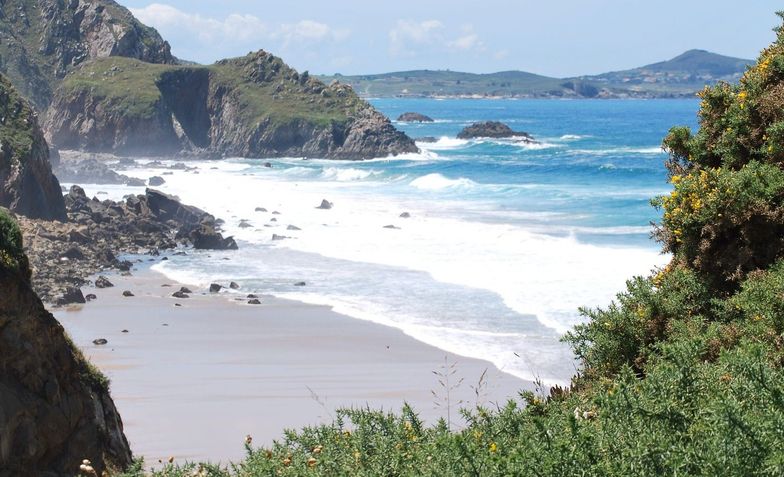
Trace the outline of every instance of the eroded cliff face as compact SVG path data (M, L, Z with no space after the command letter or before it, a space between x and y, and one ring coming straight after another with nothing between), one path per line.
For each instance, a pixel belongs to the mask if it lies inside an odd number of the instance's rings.
M175 63L169 46L154 29L145 26L135 19L129 11L112 0L1 0L0 5L0 33L2 37L0 44L0 71L10 77L13 84L41 110L45 109L58 82L75 66L87 60L111 56L120 56L134 58L153 63Z
M7 214L0 209L0 331L0 475L37 475L76 476L83 459L89 459L100 476L105 468L125 468L131 463L132 455L123 432L122 421L109 394L105 378L89 366L86 360L65 335L63 328L45 308L30 286L30 273L25 255L21 252L21 234Z
M49 160L49 149L34 113L27 102L23 100L6 79L0 74L0 205L25 216L50 220L65 220L66 216L64 203L59 182L53 174Z
M69 75L54 96L45 125L48 139L59 148L120 154L169 155L175 153L213 157L302 157L348 159L367 159L419 151L412 140L394 127L387 118L357 96L350 87L336 83L328 86L304 73L300 74L273 55L260 51L244 57L221 61L209 67L156 65L116 58L91 62Z

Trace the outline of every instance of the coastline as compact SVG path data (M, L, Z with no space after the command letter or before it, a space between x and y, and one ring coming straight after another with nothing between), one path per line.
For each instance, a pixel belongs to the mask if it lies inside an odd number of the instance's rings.
M433 391L442 399L447 397L434 373L447 363L456 367L455 379L465 379L450 395L453 425L460 425L461 419L455 417L460 407L503 405L521 390L535 388L534 384L504 373L488 362L457 356L415 340L394 328L341 315L328 308L260 295L261 305L249 305L242 290L210 294L208 290L196 289L189 299L174 299L171 294L182 286L143 266L131 276L109 275L115 287L102 289L84 288L84 293L94 293L98 299L86 305L52 310L86 356L112 380L112 394L125 423L125 430L134 452L150 465L173 456L179 462L201 460L227 462L242 459L244 436L253 435L254 443L267 444L284 437L284 430L331 421L335 408L356 406L396 411L409 402L429 426L447 414L445 408L435 409ZM108 339L107 345L94 345L93 339ZM122 297L124 290L129 290L136 296Z

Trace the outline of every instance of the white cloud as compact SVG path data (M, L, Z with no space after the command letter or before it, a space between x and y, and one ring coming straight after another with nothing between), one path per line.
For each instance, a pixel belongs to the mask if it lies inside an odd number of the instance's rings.
M390 47L390 53L394 56L415 56L424 50L471 51L483 51L485 47L478 34L473 31L473 27L469 25L462 28L462 34L456 37L447 34L446 27L441 21L432 19L419 22L408 20L399 20L393 29L389 31Z
M396 27L389 31L390 47L390 51L392 55L414 55L418 46L429 43L442 43L443 39L439 32L445 27L439 20L428 20L420 22L416 22L408 20L398 20Z
M339 42L345 40L351 33L346 29L336 29L326 24L307 19L294 23L273 25L265 22L258 17L248 14L231 14L222 19L213 18L186 12L167 4L154 3L142 8L131 8L131 12L144 24L157 28L167 38L180 38L197 39L203 48L211 49L220 44L253 49L271 49L279 46L284 49L320 42ZM193 48L198 45L188 45Z
M293 43L314 42L329 40L336 41L341 41L345 39L350 35L350 31L346 29L332 29L329 25L311 20L303 20L294 24L285 24L281 25L275 35L279 36L284 39L284 44L289 45Z
M470 50L482 45L478 35L474 33L472 33L458 38L448 43L451 47L461 50Z

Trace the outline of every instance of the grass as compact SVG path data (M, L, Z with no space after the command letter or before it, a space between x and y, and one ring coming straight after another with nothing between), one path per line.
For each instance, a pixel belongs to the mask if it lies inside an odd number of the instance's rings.
M309 77L306 73L300 74L283 63L281 59L263 52L259 52L246 57L224 60L210 67L213 79L218 87L226 87L239 102L241 114L246 124L253 125L269 120L273 124L287 125L296 122L311 123L320 126L345 123L364 103L353 94L347 97L340 97L319 81Z
M223 61L211 66L180 66L149 64L134 59L114 57L94 61L68 75L62 84L62 92L68 97L88 94L98 101L114 115L136 118L151 118L160 111L160 105L164 98L159 85L168 81L171 74L184 71L208 70L211 91L222 91L238 104L238 112L244 126L251 128L267 122L273 127L294 124L309 124L321 126L345 124L365 103L354 95L340 96L316 80L308 77L305 73L301 75L284 64L280 59L262 52L246 57ZM260 67L257 60L260 56L264 61Z
M177 69L179 67L145 63L138 60L118 57L113 57L94 61L68 75L61 86L63 93L69 97L87 93L117 115L138 118L152 118L157 113L159 104L162 100L161 92L156 85L164 73Z

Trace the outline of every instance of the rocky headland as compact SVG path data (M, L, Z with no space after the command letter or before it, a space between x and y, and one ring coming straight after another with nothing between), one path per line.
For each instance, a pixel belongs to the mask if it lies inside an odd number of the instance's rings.
M413 141L395 128L388 119L359 97L347 86L335 83L328 86L305 73L301 74L287 66L281 59L261 50L244 57L221 61L211 66L177 66L152 64L125 58L109 58L86 63L67 77L54 95L44 126L48 140L59 148L124 155L184 155L217 158L229 156L252 157L310 157L357 160L419 151Z
M515 131L505 124L497 121L488 121L484 122L478 122L465 127L457 136L458 139L473 139L480 138L503 139L512 139L521 140L527 142L535 142L534 138L529 134L525 132Z

